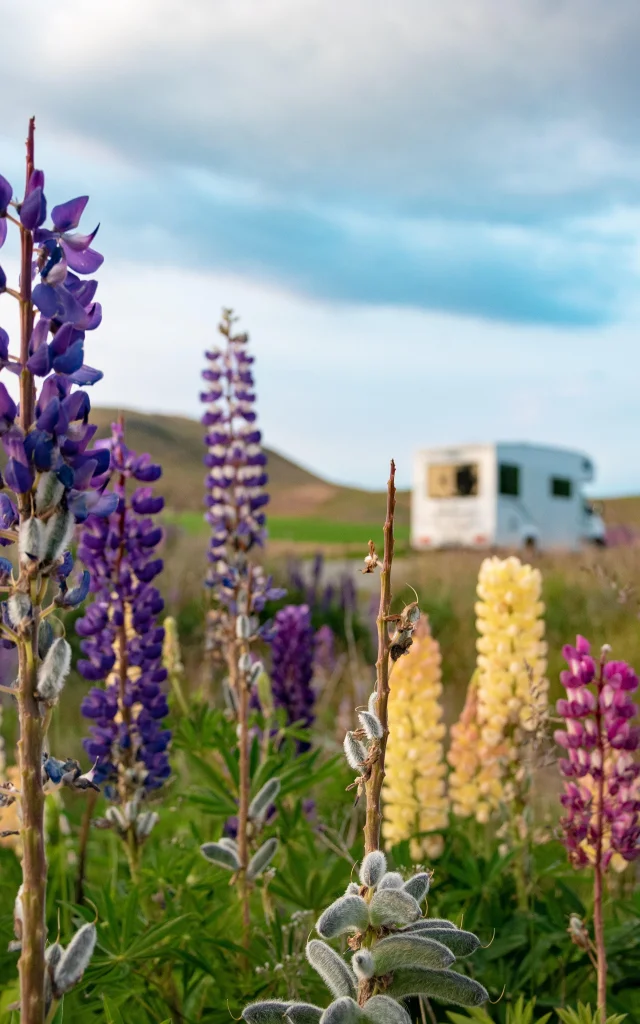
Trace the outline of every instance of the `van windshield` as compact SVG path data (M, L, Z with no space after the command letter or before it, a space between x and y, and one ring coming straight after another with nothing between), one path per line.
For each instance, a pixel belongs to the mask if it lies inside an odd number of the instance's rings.
M442 463L429 465L427 475L427 493L429 498L448 498L477 496L479 485L479 467L477 463L454 463L446 464Z

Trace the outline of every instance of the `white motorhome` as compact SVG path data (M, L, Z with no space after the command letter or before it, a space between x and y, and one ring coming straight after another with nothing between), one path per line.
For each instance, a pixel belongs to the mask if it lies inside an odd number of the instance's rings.
M590 459L583 454L558 448L519 443L499 443L422 450L415 455L411 515L411 543L416 550L451 546L517 548L531 546L542 549L577 549L585 542L604 544L605 525L583 493L583 485L593 479L594 468Z

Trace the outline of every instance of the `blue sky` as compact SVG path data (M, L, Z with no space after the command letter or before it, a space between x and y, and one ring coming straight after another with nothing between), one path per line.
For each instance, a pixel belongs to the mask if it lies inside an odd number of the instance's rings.
M106 370L94 401L196 415L201 351L211 339L221 305L235 305L256 347L261 419L267 442L332 479L381 487L392 454L406 483L413 449L437 443L518 439L577 446L596 458L600 493L640 492L639 431L640 123L638 119L640 11L632 0L525 0L509 5L500 0L341 0L117 0L101 5L72 0L24 5L0 0L5 45L0 73L0 95L7 97L0 132L0 171L18 182L26 118L37 113L39 162L47 172L50 199L90 192L89 220L101 220L103 326L91 342L90 361Z

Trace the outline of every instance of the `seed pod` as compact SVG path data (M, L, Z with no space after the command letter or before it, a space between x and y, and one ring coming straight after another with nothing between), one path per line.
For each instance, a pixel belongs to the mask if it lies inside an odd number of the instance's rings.
M438 929L457 930L457 926L452 922L446 919L436 918L421 918L421 919L405 927L402 931L418 931Z
M270 678L261 663L258 663L260 670L255 676L251 673L252 685L255 687L261 707L266 717L272 717L274 710L274 704Z
M54 994L57 999L72 989L81 979L94 951L97 935L95 924L91 923L82 926L73 938L56 967L54 972L53 983Z
M361 864L359 875L362 884L371 887L375 887L383 877L386 871L386 859L384 854L380 850L375 850L366 855Z
M361 896L356 894L342 896L324 910L317 922L316 929L323 938L331 938L347 932L360 932L365 930L369 922L369 915L367 903Z
M54 639L54 633L49 619L44 619L39 622L38 637L38 655L41 661L45 660L48 651Z
M405 933L398 935L392 935L379 941L372 950L376 976L388 974L402 968L422 968L441 969L450 967L455 961L455 956L447 946L430 938Z
M69 546L75 530L75 519L72 513L67 509L63 509L54 514L47 523L45 531L45 544L43 561L49 564L55 562Z
M358 715L361 725L366 734L368 739L373 740L382 738L383 732L382 725L377 715L369 712L361 711Z
M404 882L402 875L397 872L387 872L382 878L378 886L379 889L399 889L403 888Z
M235 871L241 867L238 855L227 847L215 842L202 844L200 848L202 854L205 858L218 866L224 867L230 870Z
M64 493L64 485L59 479L56 473L49 471L41 474L37 482L35 501L36 512L40 514L53 508L57 507Z
M374 690L371 694L368 700L368 709L369 713L377 715L377 707L378 697L377 690Z
M159 820L159 815L154 811L146 811L137 819L135 827L136 835L139 840L143 840L147 838Z
M250 803L248 811L248 816L250 820L257 822L263 822L270 805L279 793L281 784L279 778L272 778L264 785Z
M225 678L222 683L223 695L227 706L234 715L237 715L239 707L238 697L234 688L230 685L229 680Z
M107 820L116 827L116 830L126 833L127 829L127 822L119 808L112 806L106 810L105 815L106 820Z
M261 1002L255 1003L245 1007L242 1013L242 1018L250 1024L281 1024L290 1005L290 1003L275 1000L269 1000Z
M351 966L358 980L366 980L372 977L375 973L375 966L374 959L370 951L366 949L361 949L353 954L351 961Z
M44 527L42 521L34 516L20 523L18 543L19 545L20 565L24 567L39 563L43 557L45 544Z
M250 635L250 624L248 616L243 614L237 616L236 621L236 638L240 640L247 640Z
M406 1010L399 1003L385 995L376 995L369 999L365 1004L363 1008L363 1012L368 1023L373 1024L411 1024L411 1018Z
M375 927L380 927L386 925L403 925L411 923L421 917L420 907L411 894L402 889L384 889L376 891L369 906L369 916L371 924Z
M424 995L462 1006L470 1007L480 1005L488 1000L488 994L485 988L475 980L449 970L431 970L408 969L395 971L393 979L386 992L397 999L412 996Z
M311 1004L305 1003L293 1003L288 1008L285 1015L285 1021L289 1024L318 1024L323 1012L321 1008Z
M250 672L252 667L252 662L251 655L247 653L243 653L238 660L238 669L241 674L246 674Z
M355 997L357 989L357 982L354 973L338 953L325 943L319 940L311 940L306 947L306 955L310 964L320 976L331 992L335 997L350 996Z
M352 735L354 734L350 731L346 733L344 741L344 750L346 758L351 768L357 771L361 770L363 765L367 758L368 754L365 746Z
M13 626L18 632L22 632L30 626L32 620L33 614L32 604L30 599L26 594L19 592L15 592L8 598L7 605L7 609L10 621Z
M50 973L52 974L55 970L62 957L64 950L62 946L58 941L47 946L45 953L45 962Z
M480 946L480 940L476 935L470 932L453 928L433 928L425 930L424 934L427 934L429 939L434 939L449 948L456 958L467 957L476 951Z
M350 882L347 887L345 891L345 895L360 895L360 885L354 882Z
M264 667L262 661L256 661L252 663L251 669L249 673L249 681L251 686L255 686L261 674L264 673Z
M412 895L419 904L423 900L429 891L431 879L431 874L424 872L414 876L404 883L403 889Z
M251 859L247 867L246 876L248 880L252 881L259 877L267 867L273 858L278 848L278 840L275 838L270 838L258 849Z
M71 657L71 648L68 642L63 638L57 638L51 645L44 661L38 670L37 692L40 698L51 706L56 703L63 688L65 681L70 669Z
M353 999L347 997L343 997L331 1003L324 1011L320 1020L320 1024L360 1024L364 1019L364 1013Z

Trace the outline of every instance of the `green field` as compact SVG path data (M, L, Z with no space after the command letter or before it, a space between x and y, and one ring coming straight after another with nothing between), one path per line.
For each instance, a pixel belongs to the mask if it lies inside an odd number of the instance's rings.
M366 545L369 539L373 539L378 546L382 543L382 523L375 524L343 523L320 518L308 517L290 517L268 516L268 534L270 540L310 544L359 544ZM206 532L208 527L201 513L188 511L168 512L164 515L165 522L177 525L189 534L196 535ZM400 541L409 540L409 526L399 524L395 530L396 539Z

